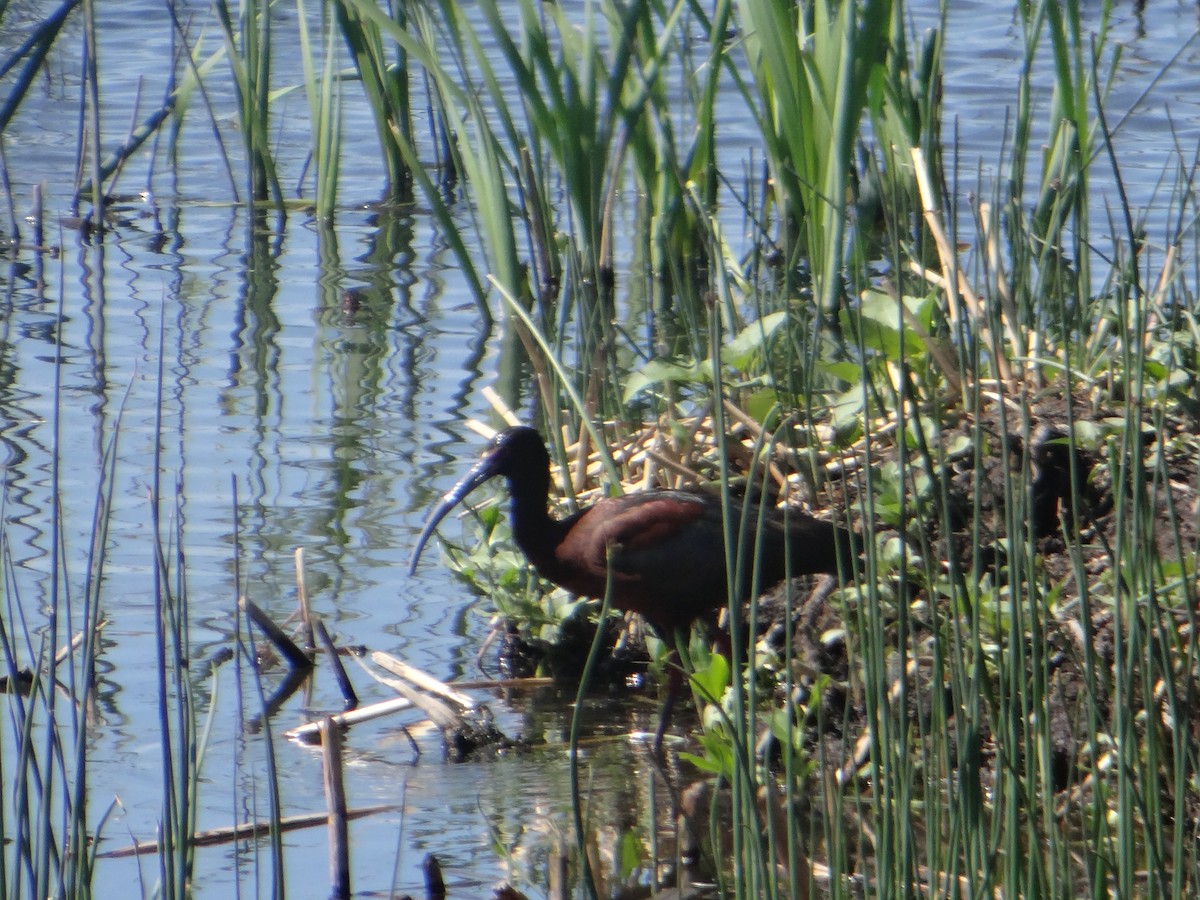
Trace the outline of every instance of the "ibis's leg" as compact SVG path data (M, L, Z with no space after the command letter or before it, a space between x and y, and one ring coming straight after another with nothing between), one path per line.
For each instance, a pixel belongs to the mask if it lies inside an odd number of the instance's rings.
M684 676L680 664L680 658L678 652L673 650L668 657L666 664L668 677L667 690L655 735L652 749L656 756L660 754L662 741L678 696L682 689Z

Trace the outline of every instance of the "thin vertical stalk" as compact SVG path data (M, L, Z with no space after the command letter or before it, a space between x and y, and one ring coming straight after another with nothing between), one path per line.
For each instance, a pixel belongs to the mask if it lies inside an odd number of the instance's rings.
M317 219L331 221L336 207L342 134L341 80L337 77L338 59L336 32L328 18L327 6L322 5L322 29L324 36L322 68L319 77L314 64L315 52L308 29L308 12L305 0L296 0L298 30L306 96L309 108L310 126L310 154L314 176Z

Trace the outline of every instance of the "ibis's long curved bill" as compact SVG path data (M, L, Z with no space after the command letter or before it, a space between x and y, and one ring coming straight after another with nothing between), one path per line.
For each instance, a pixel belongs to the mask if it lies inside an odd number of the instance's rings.
M443 518L471 492L498 473L493 456L489 453L482 457L464 476L461 480L445 494L430 513L420 534L410 560L409 575L414 574L421 554L427 542Z

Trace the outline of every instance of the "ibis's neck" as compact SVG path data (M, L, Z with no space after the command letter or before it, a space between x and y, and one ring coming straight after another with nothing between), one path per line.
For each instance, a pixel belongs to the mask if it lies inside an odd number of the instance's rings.
M514 537L519 548L539 570L544 570L552 563L557 546L561 543L563 534L562 524L551 517L548 511L550 477L547 463L546 469L530 469L523 473L523 477L508 477L508 486L511 498L511 519Z

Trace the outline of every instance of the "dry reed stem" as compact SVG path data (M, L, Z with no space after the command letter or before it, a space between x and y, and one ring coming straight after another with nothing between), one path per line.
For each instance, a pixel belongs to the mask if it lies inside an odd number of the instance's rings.
M444 699L464 710L473 710L477 705L474 700L462 692L455 690L453 686L382 651L376 651L370 654L371 661L414 686Z
M294 560L296 575L298 607L302 624L302 633L306 647L315 647L314 633L310 605L308 600L304 567L304 550L301 546L294 551Z
M347 807L343 776L342 754L343 746L341 729L327 716L320 721L320 730L322 743L323 781L327 808L330 850L331 896L340 900L351 897Z
M271 833L272 823L266 819L210 829L196 833L192 838L193 847L217 846L251 838L265 837ZM278 823L279 831L284 832L327 825L329 819L328 812L295 815L281 818ZM115 859L158 853L163 850L159 841L146 841L95 854L99 858ZM402 809L398 804L383 804L373 806L347 810L346 817L348 821Z
M239 598L238 604L248 617L264 634L286 660L293 669L301 670L311 668L313 664L312 659L260 608L244 596Z
M317 638L333 671L335 680L338 685L346 704L345 709L351 709L358 705L358 698L333 641L321 618L315 618L315 625Z
M421 710L434 724L443 729L453 729L463 725L460 713L449 703L415 688L406 679L389 677L374 671L363 661L356 658L361 668L377 682L393 689L413 706Z
M960 327L963 311L958 304L960 299L986 346L999 350L987 326L980 301L968 284L957 263L957 257L942 227L923 152L918 146L910 149L923 209L923 217L935 243L942 269L942 285L946 294L951 322L956 330ZM1004 380L1011 382L1012 374L1005 354L995 352L997 369ZM931 281L928 271L914 262L909 265L919 274ZM1013 348L1019 351L1024 345L1014 341ZM1008 326L1010 342L1014 337L1011 326Z
M509 427L515 427L521 425L520 419L493 387L485 384L480 390L480 394L498 414Z

